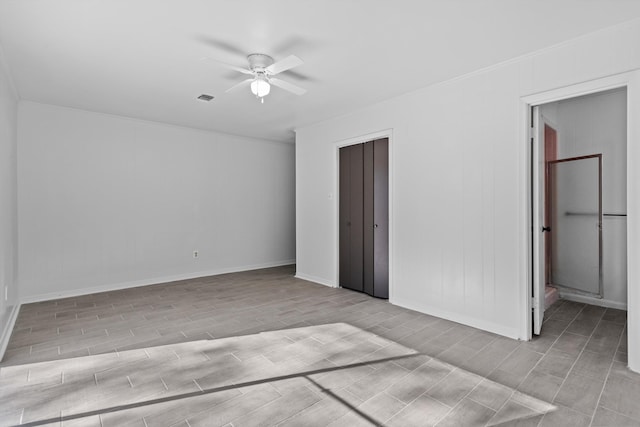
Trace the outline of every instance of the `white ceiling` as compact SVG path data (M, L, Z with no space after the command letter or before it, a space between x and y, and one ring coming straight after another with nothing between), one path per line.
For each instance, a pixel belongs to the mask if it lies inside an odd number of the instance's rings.
M262 0L0 0L0 40L15 84L22 99L235 134L279 140L294 140L294 128L318 122L413 90L640 16L640 0ZM266 53L278 60L295 53L305 64L279 76L309 90L300 98L275 87L261 105L246 88L227 94L223 92L246 76L217 65L199 60L205 55L244 68L246 53ZM202 92L216 96L209 104L195 99Z

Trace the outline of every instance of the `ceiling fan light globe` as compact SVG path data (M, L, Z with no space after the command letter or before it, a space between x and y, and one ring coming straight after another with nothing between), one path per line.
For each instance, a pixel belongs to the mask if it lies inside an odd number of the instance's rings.
M270 92L270 84L266 81L259 79L255 79L251 84L251 90L254 95L261 98L269 94Z

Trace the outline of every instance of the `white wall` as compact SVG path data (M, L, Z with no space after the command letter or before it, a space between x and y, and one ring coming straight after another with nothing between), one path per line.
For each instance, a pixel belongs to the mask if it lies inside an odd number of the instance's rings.
M626 117L627 103L626 91L621 89L560 101L545 105L541 109L543 115L552 117L558 132L558 158L567 158L602 153L602 208L604 213L627 213L626 161L627 123ZM626 217L618 217L604 216L603 221L602 237L603 241L603 299L608 305L626 306L627 300Z
M392 128L391 153L391 302L516 338L526 338L526 284L529 274L527 203L527 151L524 133L524 96L640 68L640 50L636 47L640 34L640 21L636 21L594 33L535 54L514 60L461 78L413 92L350 114L298 130L296 143L297 267L299 275L335 285L337 277L337 197L329 198L327 194L336 192L337 174L336 142Z
M21 101L18 114L19 154L18 180L20 284L22 301L29 301L147 283L293 262L295 255L294 165L295 147L291 144L245 138ZM192 255L194 250L200 251L197 260Z
M12 325L17 313L17 298L18 294L17 285L17 175L16 169L17 137L16 131L17 121L17 96L9 77L1 48L0 49L0 358L1 358L11 333ZM8 297L5 301L5 287Z

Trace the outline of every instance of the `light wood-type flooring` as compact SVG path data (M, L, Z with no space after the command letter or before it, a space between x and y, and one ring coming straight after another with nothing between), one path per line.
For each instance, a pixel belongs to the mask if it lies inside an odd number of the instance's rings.
M0 364L0 425L95 426L354 426L378 425L401 426L640 426L640 376L626 369L626 312L559 300L547 312L542 336L530 342L521 342L406 309L352 291L330 288L294 278L293 265L156 285L23 305L4 359Z

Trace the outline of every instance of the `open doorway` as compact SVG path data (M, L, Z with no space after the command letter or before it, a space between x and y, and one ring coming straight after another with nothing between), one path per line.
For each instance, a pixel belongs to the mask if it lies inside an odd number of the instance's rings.
M588 337L599 334L598 326L602 319L613 319L620 325L626 325L627 293L627 89L624 87L532 106L532 122L535 128L532 149L532 164L533 274L533 333L537 335L565 331ZM611 343L616 342L615 357L626 357L626 326L616 326L616 337L610 337ZM598 337L603 343L608 337Z

